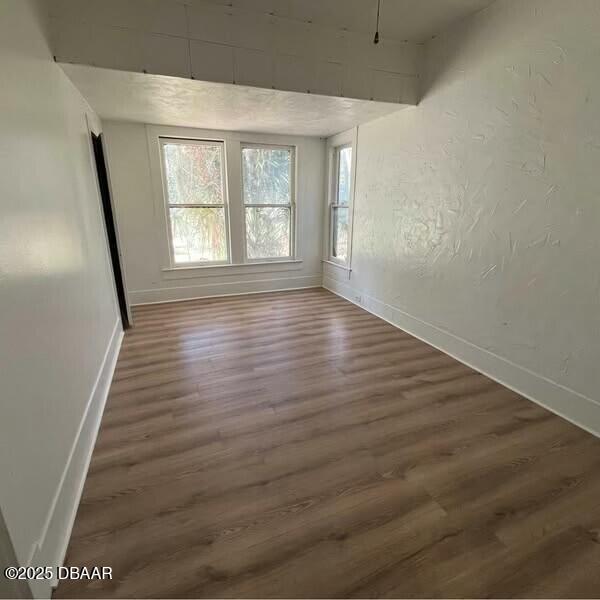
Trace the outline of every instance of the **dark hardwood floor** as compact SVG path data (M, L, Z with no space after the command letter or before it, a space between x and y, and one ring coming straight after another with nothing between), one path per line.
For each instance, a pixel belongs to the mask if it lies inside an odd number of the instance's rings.
M135 328L126 334L67 556L67 565L112 566L115 579L103 582L62 582L54 596L64 598L112 597L143 598L243 597L327 598L339 597L600 597L600 440L396 328L322 289L141 306L134 311Z

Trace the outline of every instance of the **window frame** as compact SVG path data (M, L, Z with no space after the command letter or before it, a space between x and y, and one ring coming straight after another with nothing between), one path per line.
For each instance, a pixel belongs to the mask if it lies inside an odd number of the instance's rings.
M296 259L296 227L297 223L296 214L296 173L297 169L296 160L296 146L285 144L272 144L266 143L241 141L239 154L240 162L240 201L243 214L242 217L242 228L243 264L269 263L288 262ZM284 149L290 151L290 200L289 204L247 204L244 199L244 184L243 151L247 148L253 148L279 150ZM246 208L290 208L290 229L289 254L284 257L257 258L253 259L248 257L247 239Z
M225 140L168 136L159 134L158 138L160 165L160 173L162 185L163 205L165 213L167 242L170 269L195 268L232 265L231 232L227 170L227 150ZM209 146L219 145L221 149L221 177L223 196L223 203L217 204L188 203L184 204L169 202L168 190L166 178L166 169L164 149L165 144ZM226 238L225 243L227 258L221 261L193 261L182 263L176 262L173 241L171 215L171 208L223 208L225 224L224 225Z
M281 273L306 270L306 265L303 259L304 243L304 221L310 216L311 198L306 206L301 201L303 194L314 187L313 181L308 185L300 177L300 169L311 169L313 165L312 158L305 153L306 141L299 136L221 130L192 127L143 124L149 162L148 183L139 182L148 193L148 200L153 206L152 214L141 211L140 233L151 238L155 245L160 272L156 275L162 282L194 280L198 282L241 275ZM168 221L163 176L161 138L186 141L224 142L225 154L225 180L229 221L228 226L230 262L221 264L209 263L194 264L179 263L173 264L171 257L171 243L168 236L171 225ZM293 258L249 261L245 259L245 233L244 210L241 185L241 143L280 147L292 147L294 154L294 182L292 190L294 200L293 245Z
M349 266L351 253L352 213L354 187L355 145L352 140L332 146L331 165L331 173L329 189L328 214L328 247L327 260L330 262L345 268ZM348 209L348 239L346 261L334 256L334 215L335 209ZM341 151L346 148L352 149L350 180L350 196L348 204L339 204L339 185L340 159Z

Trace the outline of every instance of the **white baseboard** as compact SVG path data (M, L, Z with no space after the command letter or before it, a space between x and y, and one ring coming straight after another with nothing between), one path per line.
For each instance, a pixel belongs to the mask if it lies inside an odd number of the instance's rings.
M129 291L129 297L132 305L140 305L226 296L310 288L322 286L322 275L319 273L314 275L244 281L213 283L143 290Z
M465 364L596 436L600 437L600 403L575 391L499 356L451 333L412 316L397 308L380 301L354 288L350 284L324 276L323 287L355 304Z
M99 428L123 337L123 333L120 318L116 323L85 411L46 521L45 526L27 565L62 567L65 556ZM31 581L31 587L35 598L50 598L52 588L56 586L57 581Z

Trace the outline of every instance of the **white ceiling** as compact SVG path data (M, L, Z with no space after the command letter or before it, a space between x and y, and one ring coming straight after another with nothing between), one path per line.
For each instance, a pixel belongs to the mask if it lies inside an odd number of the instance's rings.
M490 5L495 0L381 0L380 27L380 35L398 40L408 40L416 42L422 42L441 32L455 22ZM282 17L312 22L319 25L373 34L375 25L377 8L377 0L208 0L212 3L263 13L269 13ZM191 5L207 1L207 0L175 0Z
M62 68L101 118L154 124L222 130L326 137L365 122L404 109L405 105L257 88L238 85L205 82L173 77L120 71L81 65L60 63Z

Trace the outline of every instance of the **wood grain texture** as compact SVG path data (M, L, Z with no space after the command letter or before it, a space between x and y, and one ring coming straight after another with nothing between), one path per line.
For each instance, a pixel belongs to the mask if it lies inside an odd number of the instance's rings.
M117 597L187 598L202 597L598 597L600 593L600 441L451 358L325 290L318 289L137 307L134 316L136 327L126 334L67 556L67 565L111 565L115 579L103 582L62 582L54 595L60 598Z

